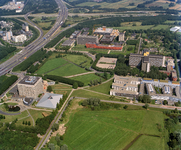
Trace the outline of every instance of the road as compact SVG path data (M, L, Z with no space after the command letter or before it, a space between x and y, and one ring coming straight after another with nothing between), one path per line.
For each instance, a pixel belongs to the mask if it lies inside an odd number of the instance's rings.
M66 6L65 5L62 1L63 0L56 0L56 1L58 5L59 10L57 19L54 25L49 31L50 32L46 33L43 37L43 32L32 22L28 19L28 15L32 12L30 12L24 16L27 21L36 28L40 31L40 36L35 41L24 48L21 52L22 53L18 53L14 56L2 64L0 66L0 76L5 74L12 70L13 68L22 62L27 58L29 57L37 51L42 48L49 42L59 34L54 35L61 26L66 19L68 15L68 11ZM66 29L63 30L59 32L60 33Z

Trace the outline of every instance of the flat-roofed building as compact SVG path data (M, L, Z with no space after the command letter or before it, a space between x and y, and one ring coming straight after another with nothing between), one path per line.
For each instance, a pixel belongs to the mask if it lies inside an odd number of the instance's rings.
M106 35L104 35L100 41L101 44L111 44L113 42L114 38L114 36Z
M159 55L150 55L149 52L145 52L144 54L130 54L129 59L129 65L132 67L140 67L141 65L142 70L148 72L150 71L150 67L153 66L160 67L164 67L165 65L164 66L165 62L165 56Z
M176 27L172 27L170 30L170 31L175 32L179 30L181 28L178 26L174 26Z
M119 33L119 41L124 41L125 35L124 31L123 33Z
M139 93L138 92L138 86L140 83L140 78L131 77L127 77L119 76L115 75L114 77L114 81L112 85L112 89L110 91L110 95L121 96L133 97L137 97Z
M26 76L17 84L19 95L22 96L30 98L37 98L39 94L43 93L43 82L41 77L31 76Z
M87 43L91 42L92 43L99 43L98 38L98 36L91 36L83 35L79 35L77 38L77 44L84 45Z
M111 35L112 31L113 33L113 28L106 28L106 26L102 26L104 27L97 28L94 32L94 34L107 35Z
M24 42L26 39L27 41L27 39L26 35L22 34L21 35L15 36L12 37L14 42Z
M177 74L175 70L173 71L172 72L172 81L177 81Z
M64 41L61 46L71 46L69 47L73 46L74 42L75 44L75 40L67 39L69 40Z

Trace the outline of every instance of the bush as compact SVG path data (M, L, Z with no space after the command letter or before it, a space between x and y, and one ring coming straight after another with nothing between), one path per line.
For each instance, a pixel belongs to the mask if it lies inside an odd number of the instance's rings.
M53 132L58 130L59 128L59 124L55 123L54 123L51 129L52 129Z
M78 86L77 82L74 82L73 87L75 89L79 88L78 87Z
M52 87L50 86L48 86L47 89L48 92L52 92Z
M60 82L72 85L73 85L76 81L79 87L83 87L84 85L84 83L80 81L73 80L69 78L65 78L60 76L50 75L45 75L44 77L48 79Z
M126 105L122 108L127 109L129 107Z

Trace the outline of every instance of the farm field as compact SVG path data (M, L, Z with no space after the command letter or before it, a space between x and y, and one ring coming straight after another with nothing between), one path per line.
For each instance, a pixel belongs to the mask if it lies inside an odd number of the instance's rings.
M163 138L164 126L164 115L161 111L147 110L141 109L141 111L139 107L134 106L134 108L132 109L125 110L121 108L120 110L95 111L90 111L84 108L70 114L69 122L66 125L67 129L64 138L64 142L68 145L70 150L76 149L83 150L87 149L91 150L100 149L108 150L111 149L118 150L123 149L133 141L138 135L143 134L130 148L131 149L139 149L138 147L141 143L140 150L145 149L157 149L159 150L164 149L164 142ZM162 133L158 131L157 124L160 123L162 129ZM144 134L149 134L158 136L159 137L145 136Z
M112 80L106 83L101 84L96 86L94 86L87 88L87 89L98 92L105 94L109 94L110 92L111 87L112 83Z
M101 78L102 82L106 80L104 79L92 73L91 73L89 74L88 74L80 76L72 77L71 79L80 81L84 83L84 86L86 86L90 84L90 81L96 80L96 78L99 82L100 80L100 78Z
M67 62L67 61L61 58L53 58L55 59L50 59L35 73L39 74L43 74L51 70L61 66L69 62Z

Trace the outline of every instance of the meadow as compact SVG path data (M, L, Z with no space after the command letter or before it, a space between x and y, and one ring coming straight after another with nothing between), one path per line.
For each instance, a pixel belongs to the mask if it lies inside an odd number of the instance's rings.
M73 77L71 79L80 81L84 83L84 86L86 86L90 84L90 81L98 80L99 83L100 79L101 78L102 82L106 80L102 78L92 73L89 74L79 76Z
M147 149L160 149L164 149L164 142L163 138L164 126L164 116L161 111L149 110L145 110L141 107L134 106L130 109L124 110L121 105L120 110L95 111L90 111L89 109L83 108L73 112L70 115L69 121L66 125L67 129L64 138L64 142L68 145L70 150L76 149L83 150L93 150L102 149L107 150L111 149L118 150L123 149L133 141L138 135L143 134L129 149L140 149L138 150ZM158 131L157 124L160 124L162 131ZM152 137L156 135L157 137ZM140 143L142 145L139 147Z
M70 91L71 93L72 87L73 86L69 86L64 84L56 84L51 86L53 90L54 93L57 94L65 94L69 95Z

